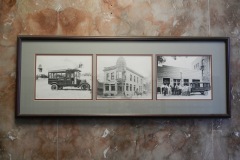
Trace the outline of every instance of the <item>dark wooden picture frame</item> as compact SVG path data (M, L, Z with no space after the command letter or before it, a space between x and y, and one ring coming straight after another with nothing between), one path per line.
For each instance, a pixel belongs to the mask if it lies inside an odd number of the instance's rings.
M227 37L120 37L74 37L52 36L18 36L17 55L17 74L16 117L55 116L135 116L148 117L152 116L157 117L214 117L229 118L231 115L231 101L229 68L230 50L230 39ZM196 63L193 65L194 69L180 69L179 66L174 66L171 60L159 61L161 57L177 60L183 57L190 59L196 57L202 61L201 65ZM36 77L40 79L50 96L54 94L53 97L36 98ZM51 62L39 64L36 56L63 56L64 59L59 58L52 62L57 69L50 73ZM98 58L96 58L102 56L118 56L119 60L108 58L113 62L108 64L98 72ZM149 76L140 76L146 72L138 73L144 69L144 65L151 69ZM137 58L144 55L151 57L145 64L143 60L138 62ZM192 90L193 86L203 85L207 89L194 91ZM170 70L163 77L163 68L159 67L169 65ZM103 74L103 70L108 71L111 76L110 82L107 83L108 78ZM131 63L139 65L140 70L129 67ZM207 55L208 69L203 71L204 64ZM175 88L176 84L182 85L181 92ZM108 91L100 94L103 98L98 98L98 93L105 89ZM93 59L85 60L80 56L89 56ZM36 73L43 68L46 70L43 74ZM136 56L136 60L128 59L127 56ZM84 75L91 79L91 82L85 83L86 79ZM167 87L164 93L162 87L159 91L160 85ZM79 56L79 60L72 59L71 56ZM183 76L192 72L192 77ZM206 93L210 94L209 98L203 97ZM150 98L146 98L147 93L151 93ZM76 94L82 95L79 98L75 98ZM63 63L65 67L56 67ZM66 94L70 95L70 98L64 98ZM135 81L129 77L136 77ZM55 94L62 96L55 98ZM82 96L87 94L87 99ZM84 74L84 68L88 71ZM189 66L193 63L189 61ZM75 73L70 74L70 70ZM102 79L101 83L98 79Z

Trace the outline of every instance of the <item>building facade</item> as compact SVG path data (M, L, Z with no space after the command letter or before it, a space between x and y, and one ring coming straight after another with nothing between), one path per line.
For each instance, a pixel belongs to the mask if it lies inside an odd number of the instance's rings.
M125 59L123 57L119 57L117 61L115 66L105 67L103 71L104 71L103 93L104 96L118 96L116 95L125 96L132 96L136 94L141 94L145 91L144 84L144 77L140 74L133 70L127 67Z
M211 80L211 57L209 56L199 56L201 57L197 57L193 62L192 65L193 69L192 67L193 70L198 70L199 72L199 69L202 73L201 72L202 76L202 81L205 82L209 82L210 84Z
M184 68L169 66L164 65L162 66L158 66L157 73L158 71L157 78L157 83L158 91L164 85L175 87L176 85L181 86L190 86L188 85L192 82L202 82L202 74L200 70L193 70Z

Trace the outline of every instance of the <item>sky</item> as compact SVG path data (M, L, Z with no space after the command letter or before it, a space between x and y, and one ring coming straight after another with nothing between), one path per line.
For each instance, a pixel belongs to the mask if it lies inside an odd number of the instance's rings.
M126 62L127 67L135 71L143 76L148 78L151 77L152 77L152 57L150 56L141 56L137 55L139 56L123 56ZM116 66L117 59L121 56L111 56L99 55L101 56L97 56L97 74L98 80L103 81L103 71L104 67Z
M176 56L176 60L173 60L175 59L171 56L163 56L166 60L166 62L162 63L163 65L172 66L184 68L190 69L194 69L192 67L192 62L198 57L200 56Z
M83 64L82 71L82 73L92 73L92 56L88 55L37 55L36 58L36 65L37 69L40 64L41 64L43 69L43 74L47 74L49 70L65 69L72 68L76 68L79 64ZM127 66L127 67L148 78L152 77L152 57L150 56L141 56L137 55L139 56L123 56L126 62ZM184 68L192 69L192 62L198 57L196 56L177 56L176 60L171 56L165 56L163 57L167 60L163 64L163 65L174 66ZM117 60L119 56L110 55L112 56L104 55L98 55L97 58L97 78L101 81L103 81L103 71L104 67L108 67L116 65Z
M83 64L82 71L82 73L91 73L92 71L92 56L84 55L75 56L75 55L53 55L37 55L36 58L36 69L41 63L43 70L42 74L48 74L48 71L51 70L66 69L70 68L71 69L75 68L80 65L78 64Z

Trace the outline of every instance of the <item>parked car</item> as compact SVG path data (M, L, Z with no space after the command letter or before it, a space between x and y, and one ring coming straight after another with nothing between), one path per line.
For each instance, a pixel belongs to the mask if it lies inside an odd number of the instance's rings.
M206 82L194 82L190 83L191 92L190 90L191 93L199 92L203 95L207 95L209 90L211 89L210 83Z

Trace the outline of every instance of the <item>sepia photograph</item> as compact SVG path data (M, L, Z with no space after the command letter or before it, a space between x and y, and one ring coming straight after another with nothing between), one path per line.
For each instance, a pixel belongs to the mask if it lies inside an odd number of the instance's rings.
M84 99L92 99L92 55L63 55L41 54L36 54L35 57L35 98L36 100L53 99L77 99L75 100Z
M97 99L152 99L152 55L97 55Z
M169 56L161 55L157 55L157 99L212 99L211 68L211 56L207 55L199 56L175 56L173 55Z

